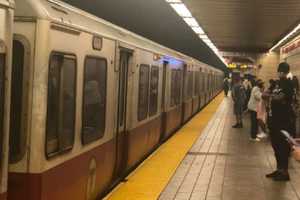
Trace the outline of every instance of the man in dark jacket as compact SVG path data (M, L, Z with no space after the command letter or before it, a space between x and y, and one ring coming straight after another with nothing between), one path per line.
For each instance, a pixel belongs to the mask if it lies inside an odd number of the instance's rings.
M276 181L287 181L290 179L288 171L288 161L291 149L286 139L280 131L283 130L289 132L293 137L295 133L293 131L294 123L293 125L294 112L292 107L294 91L293 87L293 83L287 77L290 68L288 64L284 62L279 64L278 68L278 72L279 80L275 88L271 94L271 108L270 117L271 121L270 126L270 136L271 142L274 152L277 164L277 170L271 173L266 175L267 178L272 178Z

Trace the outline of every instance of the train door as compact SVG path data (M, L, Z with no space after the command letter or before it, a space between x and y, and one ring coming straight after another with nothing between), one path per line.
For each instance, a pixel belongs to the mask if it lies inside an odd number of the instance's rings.
M128 140L126 136L127 113L128 83L129 66L130 60L132 56L132 51L125 49L120 49L119 58L119 78L118 89L118 106L117 121L116 150L117 155L116 156L116 162L114 175L116 180L117 179L122 178L128 157Z

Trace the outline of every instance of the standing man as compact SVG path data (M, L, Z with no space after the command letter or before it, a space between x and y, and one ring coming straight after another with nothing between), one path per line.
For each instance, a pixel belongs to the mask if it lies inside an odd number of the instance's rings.
M234 113L236 117L236 124L231 127L235 128L243 128L243 124L242 117L244 104L246 100L246 93L241 81L241 79L238 75L238 77L236 77L232 88L232 97L234 104Z
M278 68L278 72L279 80L275 88L271 94L271 108L270 117L271 121L270 126L270 136L271 142L274 152L277 164L277 170L271 173L266 175L267 178L273 178L274 181L289 181L290 179L288 171L288 162L289 156L291 151L290 146L285 137L281 134L280 130L285 130L293 136L296 134L293 132L294 122L294 112L292 107L294 91L292 81L287 78L290 68L288 64L284 62L279 64Z

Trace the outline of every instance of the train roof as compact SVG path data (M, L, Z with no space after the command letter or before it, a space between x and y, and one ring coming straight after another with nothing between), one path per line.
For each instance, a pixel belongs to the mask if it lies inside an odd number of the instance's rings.
M121 42L154 52L156 52L164 56L169 56L190 63L200 64L204 67L214 71L221 71L197 60L181 53L161 45L143 37L115 25L105 20L99 18L91 14L81 10L63 2L56 0L15 0L16 4L15 17L22 17L38 19L47 19L56 23L76 28L93 34L98 35L120 41Z

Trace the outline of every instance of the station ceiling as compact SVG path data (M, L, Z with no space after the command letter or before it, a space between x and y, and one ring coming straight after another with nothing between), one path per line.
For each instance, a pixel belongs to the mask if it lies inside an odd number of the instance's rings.
M220 51L250 53L266 52L278 41L300 22L300 0L197 0L182 0L192 13L214 44ZM210 48L208 48L182 19L168 4L165 0L62 0L72 5L78 7L106 20L166 46L198 59L208 64L224 70L227 68L213 52Z
M278 41L299 23L300 17L300 0L217 0L182 0L189 9L216 46L222 51L253 52L265 52L268 50Z

